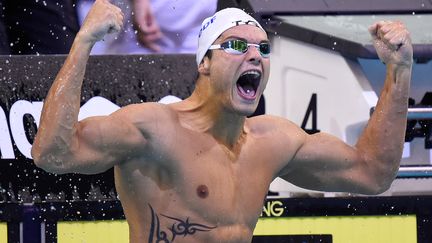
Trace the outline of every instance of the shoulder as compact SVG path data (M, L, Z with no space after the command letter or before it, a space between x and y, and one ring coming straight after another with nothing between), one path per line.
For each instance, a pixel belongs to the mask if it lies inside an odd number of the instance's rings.
M254 145L258 146L257 150L261 151L265 151L266 157L267 165L273 165L269 168L273 168L274 176L278 175L282 169L286 167L307 140L308 134L305 132L297 125L291 121L280 117L268 115L264 115L247 119L246 126L246 131L250 137L250 139Z
M148 122L154 122L161 121L175 117L175 112L167 105L159 103L153 102L146 102L148 103L133 104L123 107L112 114L113 117L122 119L123 120L127 120L133 123Z
M268 145L272 146L275 154L289 154L283 158L290 158L306 141L309 135L302 129L297 125L291 121L284 118L279 117L270 115L262 115L264 116L259 116L248 119L246 125L246 130L250 136L256 140L263 141ZM286 159L283 161L287 161L290 159Z
M124 123L121 125L129 125L134 127L138 129L143 133L152 134L162 132L170 128L172 124L174 124L176 119L178 119L175 111L167 105L159 103L153 102L146 102L148 103L133 104L126 106L111 114L112 120L116 120L116 122Z
M247 119L246 124L247 129L253 134L258 135L262 135L276 133L288 133L292 135L297 134L304 134L303 130L297 125L291 121L287 119L281 117L270 115L262 115L254 117Z

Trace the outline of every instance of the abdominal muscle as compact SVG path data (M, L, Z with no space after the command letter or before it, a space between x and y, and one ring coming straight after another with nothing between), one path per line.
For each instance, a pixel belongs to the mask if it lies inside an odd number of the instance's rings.
M129 225L130 237L130 242L134 243L149 242L203 242L207 243L218 242L251 242L253 230L262 208L262 200L257 199L256 193L258 189L256 188L253 198L243 190L235 192L235 188L242 188L242 186L226 186L232 184L228 179L214 183L202 183L203 178L196 178L186 181L181 178L191 178L186 176L178 176L174 179L170 178L156 182L153 177L144 175L136 169L116 167L115 171L116 187ZM203 184L209 189L208 195L202 192ZM262 188L263 199L268 188ZM159 179L166 176L159 172ZM172 183L177 186L168 186Z
M191 206L197 202L190 202L174 200L179 196L162 196L162 200L157 199L152 202L139 202L142 200L134 200L134 202L129 202L129 200L121 200L129 226L130 232L130 242L134 243L149 242L186 242L190 243L197 242L203 242L207 243L216 242L251 242L254 225L248 225L240 219L237 219L241 213L235 209L227 209L225 213L203 212L203 205L197 207ZM169 205L165 204L167 199L173 201ZM213 211L213 207L209 206L207 211ZM221 211L216 207L215 211ZM218 202L214 202L215 206Z
M181 232L189 230L190 233L195 231L192 229L178 228L178 234L175 234L168 229L168 227L164 227L164 230L157 234L141 233L130 231L130 243L139 243L146 242L151 243L158 242L171 243L169 242L182 243L214 243L218 242L227 243L250 243L252 238L252 232L249 228L244 225L232 225L230 226L217 226L217 228L207 232L200 231L196 231L195 233L186 234L182 234Z

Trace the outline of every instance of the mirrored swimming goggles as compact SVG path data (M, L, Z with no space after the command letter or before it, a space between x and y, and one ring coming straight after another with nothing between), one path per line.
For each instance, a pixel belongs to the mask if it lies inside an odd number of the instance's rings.
M231 54L240 55L246 53L249 47L250 46L257 47L262 57L266 58L269 57L270 53L270 43L266 42L263 42L259 44L255 44L244 42L246 41L235 39L237 40L230 40L220 44L214 45L209 46L209 50L223 49L226 52Z

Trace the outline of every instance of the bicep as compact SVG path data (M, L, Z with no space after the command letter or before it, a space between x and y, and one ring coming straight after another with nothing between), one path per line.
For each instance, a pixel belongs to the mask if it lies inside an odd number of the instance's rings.
M366 172L367 163L364 162L365 160L356 148L348 145L341 140L331 135L324 133L318 133L313 135L304 134L304 139L291 161L287 163L280 176L284 179L304 188L315 190L330 191L341 191L362 192L367 190L372 182Z
M145 146L146 140L140 130L130 121L114 115L108 116L92 117L82 120L76 126L70 151L70 163L69 170L79 173L91 174L98 173L105 171L124 160L129 156L133 156L137 151L139 147Z

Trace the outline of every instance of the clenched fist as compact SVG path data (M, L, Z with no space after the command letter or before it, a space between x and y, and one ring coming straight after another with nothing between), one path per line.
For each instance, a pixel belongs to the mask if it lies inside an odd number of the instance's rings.
M120 31L123 25L123 21L124 15L120 8L112 4L107 0L96 0L86 17L82 26L78 34L81 38L82 41L87 42L93 44L98 41L103 39L106 34L112 33Z
M387 64L406 65L411 67L413 60L413 50L410 35L404 24L399 21L380 21L369 27L369 31L373 39L373 44L381 61Z

